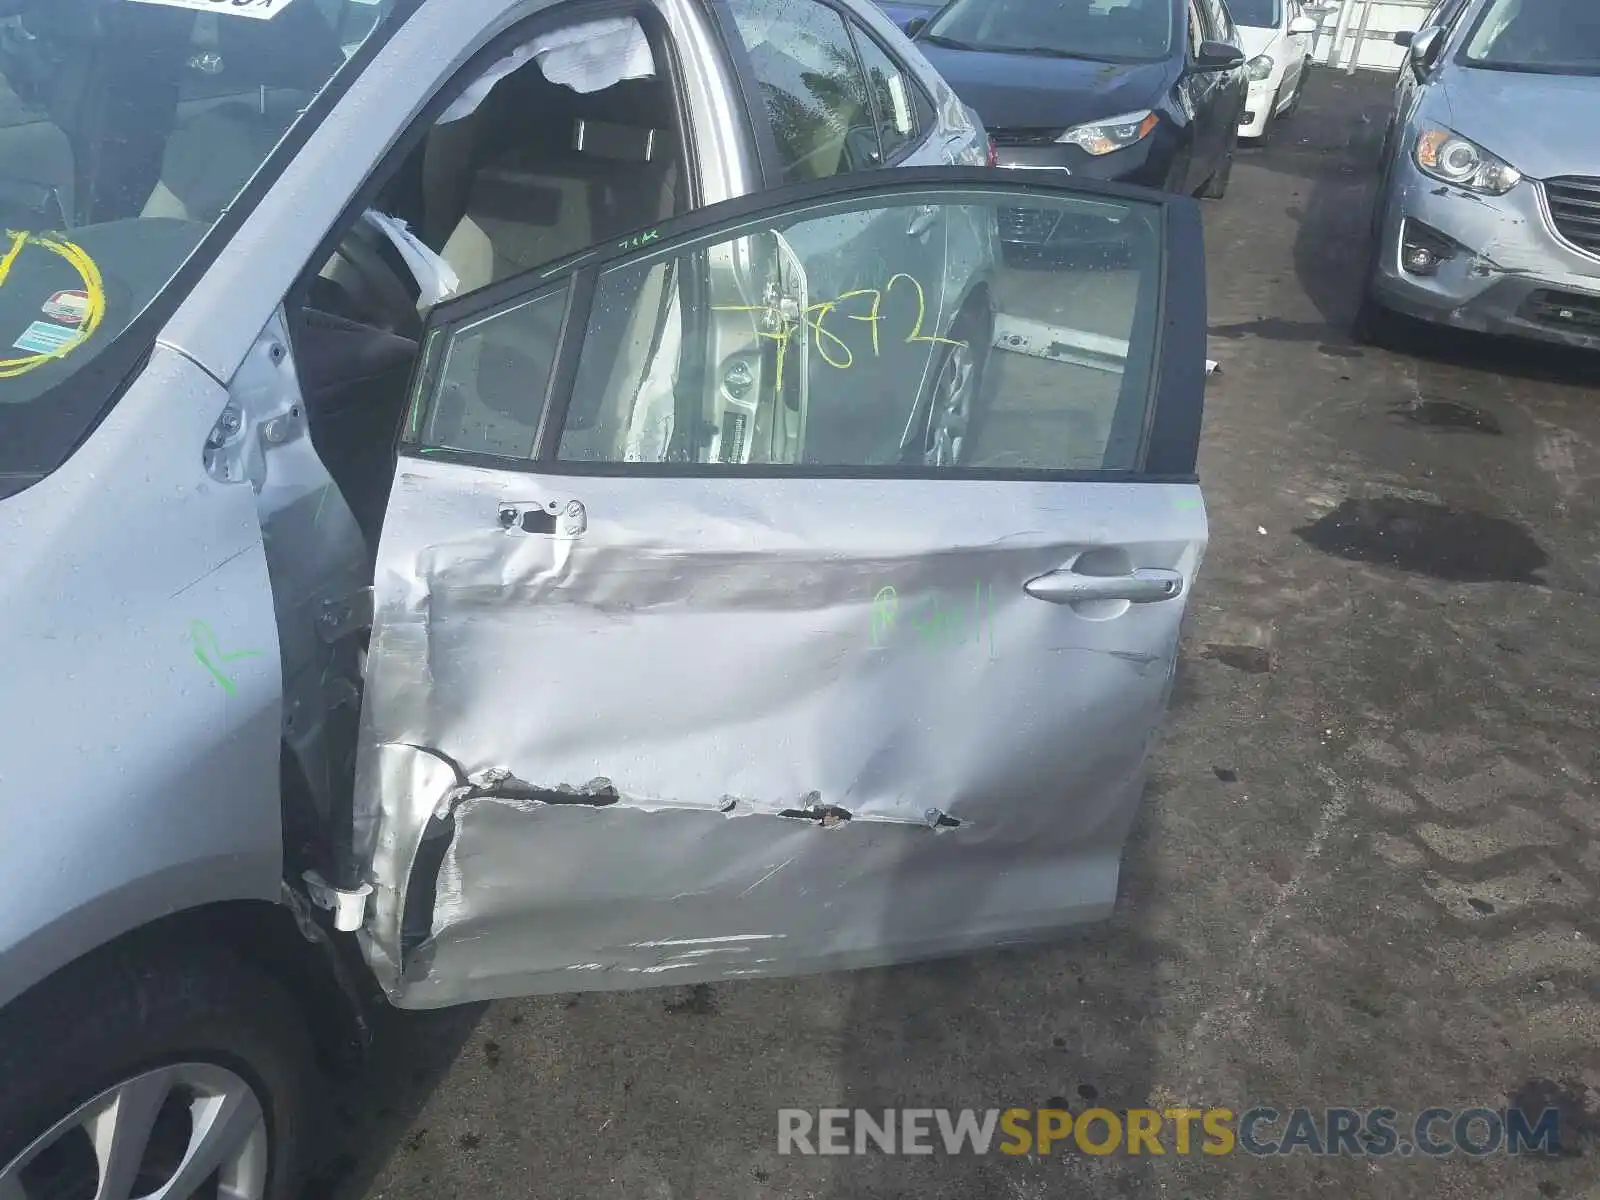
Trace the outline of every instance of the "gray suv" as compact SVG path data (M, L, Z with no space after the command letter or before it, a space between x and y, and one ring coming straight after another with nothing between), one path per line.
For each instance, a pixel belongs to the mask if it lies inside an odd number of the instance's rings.
M1590 0L1444 0L1417 33L1402 40L1409 48L1386 138L1373 221L1373 252L1365 278L1355 333L1368 341L1389 342L1397 331L1395 314L1464 329L1600 350L1600 140L1592 121L1600 96L1600 5Z
M1032 938L1108 914L1208 527L1194 471L1204 382L1204 288L1198 213L1190 200L987 169L984 132L893 24L869 5L828 0L227 0L7 0L0 8L0 329L14 340L0 355L0 798L9 828L0 864L0 1198L290 1197L314 1119L315 1071L360 1051L374 1002L419 1009L506 996L736 979L884 963ZM1116 224L1121 249L1010 271L999 254L998 213L1021 206Z

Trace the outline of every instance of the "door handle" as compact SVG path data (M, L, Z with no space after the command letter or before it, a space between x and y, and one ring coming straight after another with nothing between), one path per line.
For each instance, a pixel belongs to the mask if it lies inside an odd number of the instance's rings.
M935 224L938 214L938 207L931 205L919 206L907 227L908 236L925 239Z
M1164 569L1140 568L1123 575L1109 576L1086 575L1067 569L1056 570L1026 582L1023 589L1028 595L1051 603L1068 604L1096 601L1123 600L1138 604L1159 602L1175 598L1183 593L1184 579L1180 572Z

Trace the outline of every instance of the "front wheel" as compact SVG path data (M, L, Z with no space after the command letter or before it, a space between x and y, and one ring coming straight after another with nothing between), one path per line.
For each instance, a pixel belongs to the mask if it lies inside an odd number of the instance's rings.
M1229 184L1237 145L1230 145L1222 162L1199 191L1199 197L1206 199L1221 199L1225 197Z
M0 1196L41 1200L224 1197L228 1200L291 1200L296 1195L313 1068L311 1044L293 1001L277 982L258 968L219 951L177 948L143 954L105 956L74 965L14 1004L0 1043Z
M986 412L985 371L991 347L992 322L970 304L953 325L947 341L941 345L940 363L932 389L921 448L922 466L945 469L969 464Z
M1312 61L1308 58L1304 64L1298 77L1290 102L1282 114L1282 118L1286 119L1294 115L1300 108L1304 93L1307 80L1312 68Z

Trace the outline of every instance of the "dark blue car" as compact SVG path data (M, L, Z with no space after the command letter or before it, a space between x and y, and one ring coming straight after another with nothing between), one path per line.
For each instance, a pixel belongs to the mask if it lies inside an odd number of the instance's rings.
M945 0L878 0L878 6L898 25L903 29L912 21L918 18L926 19L935 14L942 5Z
M1021 169L1047 169L1213 198L1221 197L1227 188L1247 91L1243 51L1223 0L952 0L942 7L913 14L906 23L920 49L981 118L994 143L998 165ZM1048 228L1020 219L1006 234L1012 242L1046 244L1067 232L1056 227L1052 217ZM908 5L887 3L896 16Z

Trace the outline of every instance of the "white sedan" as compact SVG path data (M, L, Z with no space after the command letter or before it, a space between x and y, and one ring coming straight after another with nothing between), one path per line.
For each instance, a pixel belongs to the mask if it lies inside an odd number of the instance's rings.
M1229 8L1237 26L1242 47L1247 57L1248 101L1238 132L1241 139L1265 139L1273 121L1290 113L1298 104L1310 71L1318 23L1302 0L1229 0Z

